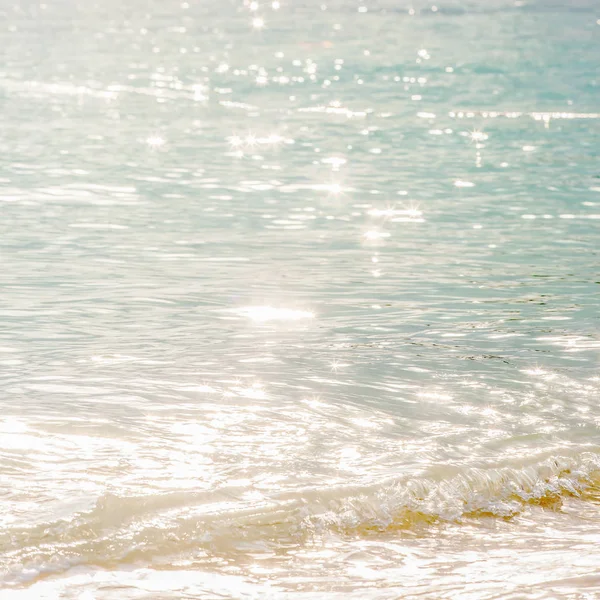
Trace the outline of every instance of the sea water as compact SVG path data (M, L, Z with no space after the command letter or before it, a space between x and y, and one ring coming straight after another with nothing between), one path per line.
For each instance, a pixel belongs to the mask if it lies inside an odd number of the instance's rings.
M186 0L11 0L0 7L0 599L245 599L587 599L600 597L600 75L600 11L597 1L339 0Z

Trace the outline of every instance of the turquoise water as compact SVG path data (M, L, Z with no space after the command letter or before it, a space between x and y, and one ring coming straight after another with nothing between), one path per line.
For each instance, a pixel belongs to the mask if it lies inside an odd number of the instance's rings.
M137 0L89 3L53 0L40 4L20 0L0 7L0 131L0 598L93 600L202 598L387 599L588 599L600 597L600 440L600 302L600 11L597 2L394 2L390 0L277 2Z

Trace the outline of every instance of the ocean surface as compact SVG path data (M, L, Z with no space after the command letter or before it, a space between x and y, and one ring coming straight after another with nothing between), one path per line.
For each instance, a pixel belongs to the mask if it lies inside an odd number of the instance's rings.
M11 0L0 5L0 600L160 600L187 599L392 600L600 599L600 6L597 1L415 0L247 0Z

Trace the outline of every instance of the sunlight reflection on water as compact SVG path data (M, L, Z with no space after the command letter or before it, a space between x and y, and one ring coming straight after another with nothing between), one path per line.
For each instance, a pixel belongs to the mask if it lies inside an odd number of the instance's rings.
M597 566L600 488L598 282L597 244L599 211L596 6L589 1L399 3L392 0L198 3L175 0L120 3L110 0L100 4L18 2L6 14L2 36L5 58L0 77L3 158L0 176L0 383L2 394L0 425L0 599L246 598L594 598L600 594Z

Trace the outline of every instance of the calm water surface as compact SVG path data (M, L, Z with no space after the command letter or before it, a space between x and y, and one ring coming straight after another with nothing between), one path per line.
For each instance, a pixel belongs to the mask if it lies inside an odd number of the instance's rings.
M112 0L11 0L0 5L0 599L146 600L197 599L591 599L600 597L600 70L600 10L597 2L441 0L437 3L367 0L238 1Z

